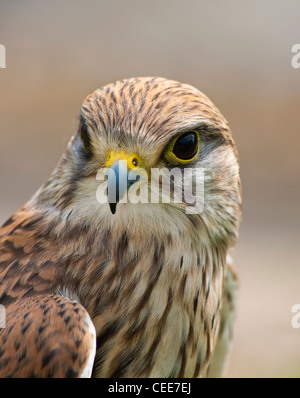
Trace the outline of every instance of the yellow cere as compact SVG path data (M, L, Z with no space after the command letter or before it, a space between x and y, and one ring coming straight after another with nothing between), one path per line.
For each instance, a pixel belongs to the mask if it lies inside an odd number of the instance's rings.
M108 156L106 164L106 167L110 167L115 161L120 160L126 160L128 169L131 170L135 168L138 168L143 167L143 163L139 156L135 153L131 153L129 154L123 151L111 151Z

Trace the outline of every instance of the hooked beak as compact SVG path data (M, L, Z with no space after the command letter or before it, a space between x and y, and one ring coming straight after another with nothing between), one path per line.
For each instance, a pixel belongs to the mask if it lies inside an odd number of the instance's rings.
M115 214L117 205L122 198L126 195L129 190L131 186L145 177L145 170L141 166L141 161L139 157L135 154L131 154L129 155L124 152L117 152L111 151L109 155L108 160L106 164L107 186L107 193L108 201L110 208L112 214Z

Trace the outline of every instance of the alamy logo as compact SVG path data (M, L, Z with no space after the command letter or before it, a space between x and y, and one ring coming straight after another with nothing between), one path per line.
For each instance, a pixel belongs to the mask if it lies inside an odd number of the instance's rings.
M167 168L152 168L149 173L142 168L129 169L126 160L119 160L115 168L108 168L100 169L97 174L96 180L101 182L97 189L96 196L98 203L135 203L171 203L184 204L186 214L199 214L203 211L204 205L204 168L185 168L182 170L176 167L171 170Z
M294 44L292 48L292 52L295 53L296 53L292 58L292 66L295 70L296 69L300 68L300 44Z
M296 313L295 314L292 318L291 323L293 328L297 329L300 328L300 304L294 304L291 310L292 313Z
M0 68L6 68L6 50L4 45L0 44Z
M4 306L0 304L0 329L6 327L6 311Z

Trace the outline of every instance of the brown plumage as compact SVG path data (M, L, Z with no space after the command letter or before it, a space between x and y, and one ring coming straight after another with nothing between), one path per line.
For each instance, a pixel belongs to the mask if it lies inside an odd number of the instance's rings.
M106 86L89 95L81 107L79 129L71 140L64 155L49 179L30 200L0 228L0 302L6 310L6 327L0 330L0 377L76 377L92 375L96 377L195 377L222 374L232 333L236 280L228 261L230 248L234 246L238 234L241 201L238 159L233 139L226 120L208 98L191 86L160 78L137 78L120 81ZM186 203L118 203L115 215L111 213L108 203L100 204L96 199L98 169L105 168L110 151L133 153L141 159L147 172L153 168L165 167L171 170L174 166L166 159L166 149L172 139L187 131L196 131L200 138L200 149L197 157L188 163L189 168L204 167L204 210L199 214L186 214ZM179 162L175 166L184 169L188 166Z

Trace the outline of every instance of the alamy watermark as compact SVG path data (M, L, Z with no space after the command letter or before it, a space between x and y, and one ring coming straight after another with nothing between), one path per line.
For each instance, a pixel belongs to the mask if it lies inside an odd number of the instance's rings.
M297 329L300 328L300 304L294 304L292 307L291 312L296 314L292 317L291 323L293 328Z
M2 329L6 327L6 310L4 306L0 304L0 329Z
M4 45L0 44L0 68L6 68L6 49Z
M300 68L300 44L294 44L292 47L292 53L295 53L295 55L293 56L291 61L292 65L293 68L296 69Z
M120 172L116 174L114 169L108 168L100 169L97 174L96 179L102 183L97 187L96 195L97 201L102 204L109 202L130 203L168 203L183 204L186 214L200 214L204 208L204 168L183 168L175 167L171 169L165 168L152 168L150 174L141 168L129 170L125 159L118 162L125 162Z

